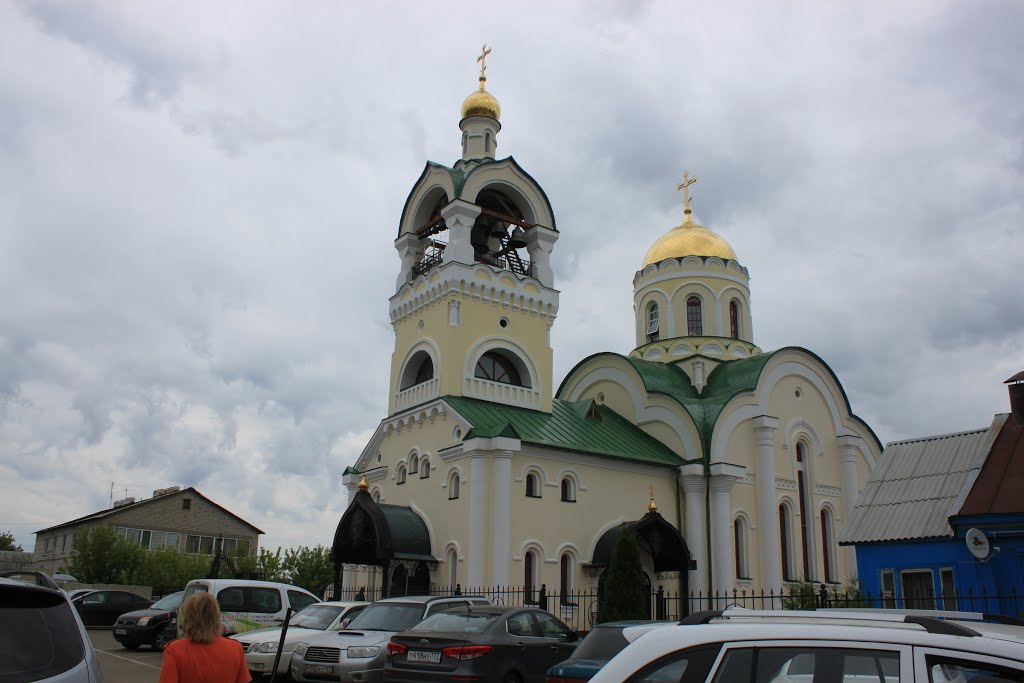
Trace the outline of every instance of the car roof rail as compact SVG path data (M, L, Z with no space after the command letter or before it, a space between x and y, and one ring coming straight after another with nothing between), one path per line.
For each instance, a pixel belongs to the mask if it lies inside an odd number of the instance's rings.
M918 625L930 633L971 637L976 637L982 635L958 620L965 619L981 620L985 615L978 613L929 611L930 610L902 610L868 609L862 610L839 608L812 610L725 610L720 616L726 619L756 619L760 618L791 619L826 619L865 622L873 622L877 625L902 623ZM708 621L716 617L710 614Z
M692 613L678 622L678 625L697 625L709 623L712 619L717 618L723 615L723 610L704 610Z

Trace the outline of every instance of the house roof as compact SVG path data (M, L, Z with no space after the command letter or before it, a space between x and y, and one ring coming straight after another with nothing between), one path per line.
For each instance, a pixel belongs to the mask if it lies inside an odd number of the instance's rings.
M1024 488L1024 428L1013 419L1006 419L996 438L976 480L964 502L956 514L961 516L991 514L1017 514L1024 513L1024 497L1020 496Z
M489 438L504 436L519 439L525 443L656 466L677 467L685 462L668 447L608 407L589 400L574 402L555 399L550 413L464 397L446 396L442 399L472 426L465 439L476 437Z
M840 535L840 545L949 537L954 535L948 519L959 509L975 482L996 437L1006 420L1007 415L997 415L991 426L984 429L934 436L888 444L871 475Z
M83 523L101 520L112 515L146 506L156 501L176 496L183 496L187 493L201 498L221 511L253 529L257 535L266 533L244 519L233 513L202 494L192 486L184 489L145 499L129 504L100 511L35 532L36 534L48 532L53 530L71 526L77 526Z

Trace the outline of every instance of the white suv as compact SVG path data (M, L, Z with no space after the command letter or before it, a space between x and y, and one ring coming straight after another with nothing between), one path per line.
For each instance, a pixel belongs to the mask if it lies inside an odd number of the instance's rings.
M678 625L650 631L625 648L591 679L591 683L888 683L971 683L1024 682L1024 626L983 622L984 614L873 610L763 611L731 609L693 614Z

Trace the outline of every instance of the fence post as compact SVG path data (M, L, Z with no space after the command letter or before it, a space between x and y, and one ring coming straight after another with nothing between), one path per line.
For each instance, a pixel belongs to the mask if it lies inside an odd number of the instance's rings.
M657 620L665 620L666 616L665 599L663 587L660 584L657 589L656 598L655 612Z
M819 588L818 603L818 607L823 608L828 608L828 598L827 587L823 582Z
M547 610L547 597L546 584L542 584L540 589L538 603L541 609Z
M462 584L457 583L455 587L455 595L460 595L462 594L461 585Z

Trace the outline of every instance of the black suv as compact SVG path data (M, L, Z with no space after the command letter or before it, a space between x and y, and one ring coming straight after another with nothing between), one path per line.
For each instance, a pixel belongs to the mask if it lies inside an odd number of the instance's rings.
M113 637L127 649L135 649L142 645L150 645L157 650L162 650L170 640L167 627L180 605L184 591L171 594L154 603L151 607L126 613L119 616L113 628Z

